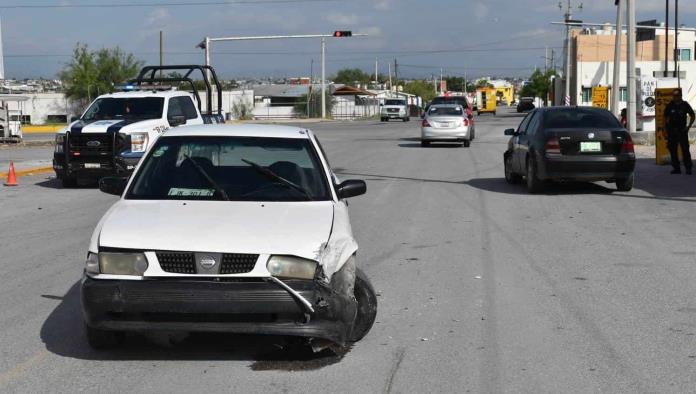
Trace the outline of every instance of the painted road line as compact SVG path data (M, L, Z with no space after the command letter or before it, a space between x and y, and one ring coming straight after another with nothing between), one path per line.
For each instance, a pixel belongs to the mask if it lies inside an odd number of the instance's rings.
M36 167L27 169L19 170L15 170L15 175L18 176L35 175L53 172L53 166L45 166L43 167ZM8 176L8 172L0 172L0 178L4 178Z

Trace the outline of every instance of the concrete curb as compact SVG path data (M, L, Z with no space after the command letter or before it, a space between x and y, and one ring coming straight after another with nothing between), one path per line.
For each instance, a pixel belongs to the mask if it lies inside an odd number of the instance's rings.
M43 167L35 167L27 169L19 170L15 170L15 175L18 176L35 175L53 172L53 166L45 166ZM5 179L8 175L8 172L0 172L0 177Z

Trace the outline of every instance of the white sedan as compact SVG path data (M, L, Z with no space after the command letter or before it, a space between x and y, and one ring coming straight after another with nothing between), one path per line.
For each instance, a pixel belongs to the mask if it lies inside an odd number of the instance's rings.
M346 199L366 193L366 184L360 180L347 180L339 184L316 138L310 130L293 127L261 125L208 125L182 127L168 131L156 140L130 178L108 177L100 181L100 190L122 196L105 214L94 231L88 251L81 295L87 337L91 346L99 348L117 345L124 337L124 331L166 330L171 331L202 331L295 336L342 345L361 339L370 329L376 317L376 295L367 277L356 265L357 244L352 234Z
M474 124L471 115L467 115L464 109L461 105L453 104L440 104L438 105L431 105L428 109L423 118L421 128L421 145L425 147L430 145L431 142L458 142L462 143L464 147L469 147L471 142L475 136Z

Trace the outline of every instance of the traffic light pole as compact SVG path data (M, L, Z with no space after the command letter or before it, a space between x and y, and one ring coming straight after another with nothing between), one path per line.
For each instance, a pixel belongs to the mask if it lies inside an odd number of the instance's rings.
M297 39L322 38L322 57L321 61L322 75L322 96L321 100L322 104L322 118L326 117L326 100L325 95L326 91L325 66L325 38L363 37L369 35L365 33L353 33L350 31L335 31L334 34L316 34L294 35L279 35L257 36L223 37L213 38L209 37L205 37L203 41L196 46L205 50L205 65L210 67L210 47L213 42L232 41L266 40L283 39Z

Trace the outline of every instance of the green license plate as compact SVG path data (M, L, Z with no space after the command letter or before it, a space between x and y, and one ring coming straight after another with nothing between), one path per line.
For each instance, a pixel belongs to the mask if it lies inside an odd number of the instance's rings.
M601 142L580 142L580 151L583 152L600 152L602 151Z

